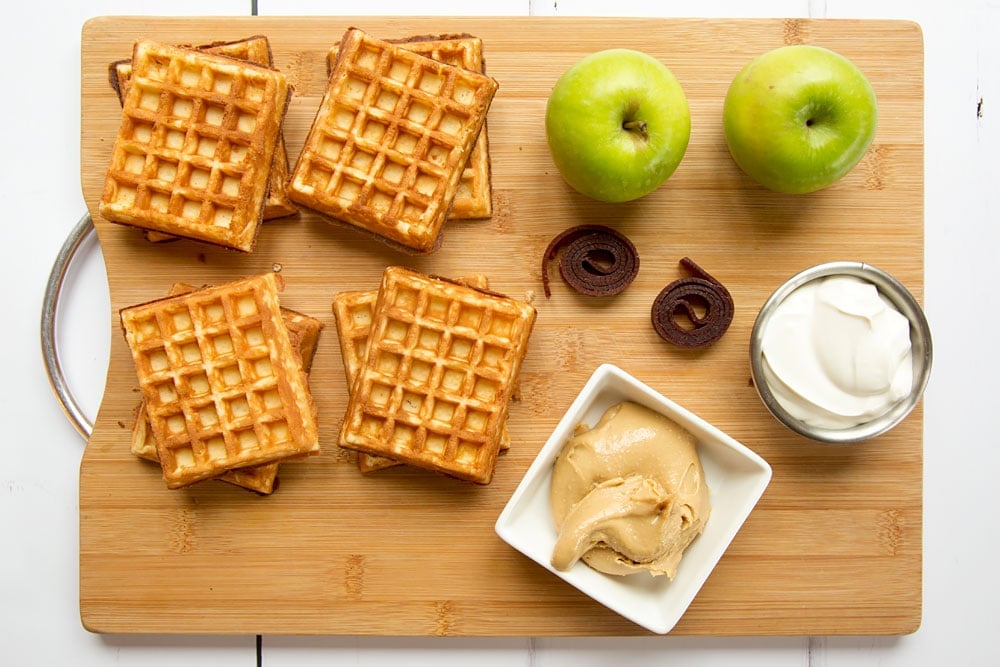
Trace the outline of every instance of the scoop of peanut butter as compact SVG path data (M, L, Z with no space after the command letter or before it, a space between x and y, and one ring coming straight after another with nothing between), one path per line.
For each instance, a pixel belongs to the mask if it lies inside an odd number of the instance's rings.
M608 409L592 430L582 425L562 450L554 465L549 500L559 535L550 561L557 570L568 570L580 559L596 570L621 576L644 570L673 579L685 549L701 533L710 513L709 491L693 436L671 420L634 402L622 402Z

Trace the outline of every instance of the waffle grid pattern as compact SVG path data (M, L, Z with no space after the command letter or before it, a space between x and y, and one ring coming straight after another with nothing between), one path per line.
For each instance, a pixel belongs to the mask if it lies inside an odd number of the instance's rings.
M447 281L431 278L395 266L386 270L375 311L364 366L352 393L341 439L342 446L392 458L481 483L490 482L500 442L500 428L506 419L508 402L534 319L534 309L526 304Z
M374 306L377 299L377 290L342 292L335 295L333 306L349 394L353 392L353 385L361 371L371 327ZM387 457L358 452L357 461L359 470L363 473L368 473L398 465L398 461Z
M278 462L255 466L228 470L213 479L225 482L265 495L272 493L276 485L279 467ZM133 426L131 451L137 457L153 462L160 463L155 442L155 436L143 403L137 412L135 424Z
M362 369L373 318L373 312L378 294L378 290L341 292L334 296L333 307L349 393L353 391L353 386ZM399 461L382 456L358 452L358 467L361 472L368 473L398 465ZM500 441L500 449L501 453L510 448L510 435L506 423L501 426ZM459 282L480 288L487 288L485 279L459 279Z
M333 307L348 387L352 386L362 367L373 318L373 312L377 297L377 290L369 291L354 291L337 293L334 298Z
M265 221L294 214L297 210L286 196L286 183L288 176L288 159L283 134L279 136L268 181L268 190L262 216ZM230 57L267 67L272 67L273 61L268 37L258 35L235 41L208 44L196 47L200 50ZM119 98L119 101L123 103L131 79L132 67L131 59L114 62L110 66L109 79ZM168 240L175 237L150 232L150 240L156 241Z
M142 40L136 44L132 62L132 76L123 103L123 116L107 176L100 212L110 220L250 251L255 241L288 92L287 83L281 73L226 57Z
M448 216L448 220L464 220L489 218L492 214L491 169L486 125L485 123L474 145L468 161L463 169ZM485 74L485 66L480 38L463 34L414 37L402 40L393 41L406 49L450 65ZM328 52L328 71L333 72L339 48L335 46Z
M256 465L318 450L316 429L304 373L277 305L277 284L272 273L217 287L121 310L121 320L137 369L141 389L167 484L173 488L211 477L227 469Z
M418 253L435 250L440 231L456 193L459 181L496 90L496 82L486 76L428 58L352 29L346 32L326 94L292 176L290 195L294 201L359 227Z
M315 353L322 324L319 320L290 309L281 308L280 312L289 332L290 338L302 361L303 370L308 374ZM276 486L279 462L227 470L214 478L265 495L272 493ZM132 434L131 451L136 457L159 463L159 457L156 446L155 437L146 409L146 404L143 398L136 408ZM176 283L170 290L169 296L178 296L195 291L196 287L183 283Z

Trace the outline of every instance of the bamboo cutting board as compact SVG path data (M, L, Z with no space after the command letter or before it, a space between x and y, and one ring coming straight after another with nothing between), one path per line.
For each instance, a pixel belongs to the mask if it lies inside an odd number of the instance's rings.
M540 447L591 372L602 362L613 362L754 449L774 466L773 483L673 633L695 635L832 634L895 634L915 631L921 619L922 411L919 407L897 430L864 445L837 447L809 443L779 426L761 405L749 380L748 335L760 305L783 280L807 266L830 260L863 260L890 272L923 299L923 45L918 25L895 21L482 18L247 18L103 18L85 24L82 39L82 184L107 264L113 332L106 392L80 473L80 606L84 626L97 632L445 635L633 635L645 632L594 602L507 546L494 534L492 525ZM129 229L102 221L95 212L121 110L107 82L107 63L128 56L133 39L142 36L178 43L202 43L265 34L296 91L285 124L290 160L295 160L325 86L325 52L351 24L388 39L418 34L468 32L484 37L488 72L501 83L488 120L495 213L490 220L448 223L440 252L420 259L403 256L308 214L265 224L255 253L243 255L185 241L152 247ZM164 295L172 282L212 283L273 269L285 278L283 305L317 316L326 324L311 379L321 418L322 456L282 467L280 488L269 498L211 481L183 491L167 491L156 467L131 457L128 442L138 389L117 319L118 308ZM509 422L513 445L487 488L399 467L363 478L336 439L347 398L330 301L341 290L373 289L390 263L453 277L483 271L496 290L535 301L538 318ZM784 43L823 44L851 58L870 76L879 99L881 121L873 147L853 173L826 191L798 197L773 194L750 183L729 159L721 128L722 101L731 78L749 58ZM668 184L643 200L623 205L598 204L571 192L555 170L546 149L543 119L546 97L561 72L587 52L625 46L651 53L672 68L687 92L692 112L691 147ZM642 270L628 291L607 300L581 298L554 277L552 299L542 297L540 257L552 236L582 222L614 225L636 242ZM737 307L733 325L722 341L700 353L675 349L658 339L649 323L649 306L662 287L681 275L677 260L689 256L731 289Z

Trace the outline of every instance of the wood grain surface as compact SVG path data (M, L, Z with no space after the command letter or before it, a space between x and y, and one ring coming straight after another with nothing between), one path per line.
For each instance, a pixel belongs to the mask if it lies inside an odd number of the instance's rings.
M102 18L86 23L82 36L82 187L99 235L110 283L112 342L106 392L80 470L80 607L84 626L97 632L444 635L636 635L645 633L506 546L492 531L497 516L562 413L599 363L613 362L752 448L773 465L774 481L675 630L682 635L895 634L913 632L921 620L922 408L892 432L866 444L842 447L813 444L784 429L763 409L750 382L747 340L759 306L782 281L807 266L830 260L863 260L891 272L923 300L923 44L918 25L902 21L486 18ZM309 214L265 224L255 253L246 255L185 241L153 246L129 229L98 219L97 204L121 111L107 80L107 63L126 56L138 36L185 44L268 35L277 65L296 87L285 124L290 160L295 161L325 86L325 52L351 24L388 39L426 33L467 32L484 37L487 70L501 85L488 117L495 211L490 220L448 223L441 251L428 257L410 258ZM118 308L164 295L172 282L212 283L273 269L285 278L283 305L320 317L325 324L311 380L321 419L322 456L281 467L280 487L272 497L259 497L221 482L168 492L157 468L129 454L129 431L138 397L133 369L117 323ZM336 291L372 289L390 263L450 276L484 271L496 290L535 301L539 315L509 421L512 445L486 488L400 467L361 477L351 454L335 445L347 395L330 305ZM871 78L880 103L880 123L873 147L855 170L835 186L811 196L783 196L763 190L742 175L728 156L720 121L728 82L749 58L779 45L801 42L825 45L853 59ZM693 132L685 160L666 186L636 202L614 206L589 201L565 186L546 151L543 117L547 96L558 76L582 55L608 47L631 47L657 56L675 72L690 99ZM640 275L626 292L606 300L579 297L555 277L551 300L542 297L540 259L551 237L581 222L613 225L634 240L641 257ZM659 289L681 275L677 260L690 256L731 290L737 307L733 325L722 341L702 352L676 350L654 335L649 308Z

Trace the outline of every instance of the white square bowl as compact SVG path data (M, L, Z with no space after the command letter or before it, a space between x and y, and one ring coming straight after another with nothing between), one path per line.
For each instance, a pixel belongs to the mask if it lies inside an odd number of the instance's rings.
M494 525L497 534L510 545L605 606L652 632L665 634L674 627L698 592L765 490L771 478L771 468L760 456L707 422L681 407L614 365L604 364L597 368L562 418L528 470ZM632 401L667 416L693 434L698 439L698 451L709 487L712 510L703 532L687 549L673 581L664 576L654 577L645 572L622 577L603 574L578 561L569 571L561 572L552 567L550 559L558 535L548 502L552 468L556 458L578 424L583 423L593 426L608 408L624 400Z

